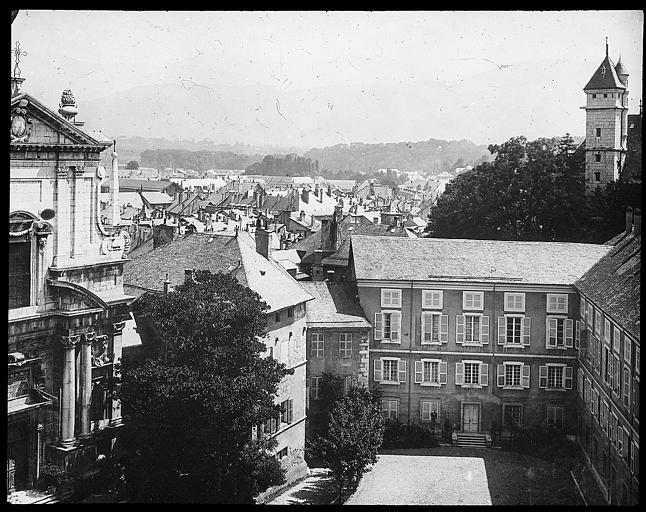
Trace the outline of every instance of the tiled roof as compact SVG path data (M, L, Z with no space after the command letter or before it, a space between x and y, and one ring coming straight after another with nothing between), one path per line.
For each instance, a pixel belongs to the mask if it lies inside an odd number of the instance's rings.
M307 308L307 325L315 327L371 327L365 317L357 297L357 290L354 283L346 282L316 281L303 281L299 282L307 292L314 297L313 301L309 302Z
M144 191L155 191L160 192L172 185L172 182L168 180L145 180L126 178L119 178L119 190L136 191L141 189Z
M573 284L582 294L617 322L635 338L640 340L640 313L641 291L640 287L641 251L641 235L636 237L632 235L625 237L579 279Z
M141 195L148 203L152 205L159 204L168 204L170 205L173 201L174 198L163 192L142 192Z
M455 239L352 236L352 249L357 279L392 280L427 280L493 282L511 282L548 285L571 285L605 254L610 250L611 246L575 243L478 240Z
M606 56L583 90L585 91L599 89L625 89L625 87L618 78L614 63L610 59L606 54Z
M306 293L294 279L277 263L268 261L256 252L254 239L247 232L240 232L238 236L225 235L210 233L192 233L153 250L132 258L124 267L124 285L130 293L138 296L147 291L163 291L163 283L167 273L172 288L184 282L184 269L206 270L231 274L242 284L257 292L270 307L271 312L311 299L310 295Z

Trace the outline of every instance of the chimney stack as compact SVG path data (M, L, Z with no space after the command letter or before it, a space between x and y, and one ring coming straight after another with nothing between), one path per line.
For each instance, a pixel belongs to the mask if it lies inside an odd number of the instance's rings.
M634 218L633 222L634 228L634 236L639 236L641 233L641 210L638 208L634 210Z
M629 205L626 211L626 234L627 236L631 234L633 225L633 208Z
M184 273L185 277L184 282L187 283L191 282L193 281L194 269L185 269Z
M304 221L305 217L305 212L302 210L301 210L299 215L299 219L300 221Z
M270 241L270 232L265 227L261 227L257 226L255 233L255 238L256 252L262 256L266 259L270 259L271 252Z

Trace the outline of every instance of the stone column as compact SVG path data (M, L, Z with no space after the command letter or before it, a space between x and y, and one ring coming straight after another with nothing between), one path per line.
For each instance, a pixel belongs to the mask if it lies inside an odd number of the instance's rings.
M92 347L92 343L96 337L96 332L88 332L82 337L81 352L80 375L80 387L79 394L81 410L80 413L80 428L79 439L85 439L91 436L91 432L90 411L92 391L92 360L91 355Z
M80 338L80 335L58 336L65 350L64 354L63 371L63 379L61 413L61 432L60 445L65 448L71 448L75 442L74 430L75 426L75 347Z
M125 320L117 323L113 324L113 348L112 352L113 370L113 375L115 378L120 371L121 370L117 367L120 366L122 355L122 332L125 325ZM111 403L112 407L111 412L111 418L109 424L110 427L116 427L122 425L121 410L121 404L119 399L112 398Z
M81 199L83 191L82 190L85 168L81 166L77 166L73 168L73 175L74 179L73 186L73 191L71 203L71 220L70 233L72 245L71 246L71 258L76 258L80 256L87 241L83 239L87 234L86 219L79 215L78 213L81 208L81 203L88 199Z
M56 170L56 192L55 205L56 215L55 219L56 223L56 230L55 232L56 242L54 250L54 265L57 266L63 261L69 257L70 251L70 194L68 178L69 178L69 167L58 167Z

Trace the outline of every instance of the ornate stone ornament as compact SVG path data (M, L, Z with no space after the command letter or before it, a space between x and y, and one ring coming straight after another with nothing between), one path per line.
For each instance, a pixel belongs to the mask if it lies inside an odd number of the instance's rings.
M68 177L68 175L69 167L62 166L57 168L56 171L57 178L62 179L64 179Z
M101 253L105 255L110 254L116 255L123 252L124 250L125 243L123 235L117 234L104 239L101 245Z
M110 360L108 352L108 344L107 339L109 338L105 335L96 335L92 341L92 365L95 367L103 366L104 364L108 364Z
M11 111L10 136L10 140L13 142L27 142L31 133L31 119L28 117L26 108L29 102L25 99L21 99L18 105Z
M65 349L73 349L75 346L79 341L81 337L80 335L62 336L58 336L59 340Z
M75 168L74 166L73 174L75 178L78 178L83 176L85 172L85 168L81 166L76 166Z

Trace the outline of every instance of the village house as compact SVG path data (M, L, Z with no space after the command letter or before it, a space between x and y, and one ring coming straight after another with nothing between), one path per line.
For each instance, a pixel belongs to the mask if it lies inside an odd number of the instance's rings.
M322 375L324 371L342 378L345 392L354 386L366 386L368 382L368 345L370 324L366 319L356 298L357 292L355 283L323 281L302 281L301 285L315 299L308 304L307 321L307 409L306 436L310 440L328 418L321 417L321 409L319 404Z
M279 264L267 258L270 232L260 228L255 231L255 240L247 231L239 231L234 234L192 233L175 239L150 251L133 258L127 263L124 273L124 287L137 298L146 292L163 293L192 277L194 270L206 270L231 274L242 284L257 292L269 306L267 314L266 356L275 358L294 371L292 375L287 376L280 382L277 400L283 411L278 418L269 420L263 429L265 434L276 438L277 444L275 454L287 471L286 476L288 483L307 474L307 466L304 459L305 425L306 353L306 324L307 302L313 299ZM142 336L142 342L153 354L158 349L144 321L135 318ZM265 494L272 493L270 488Z

